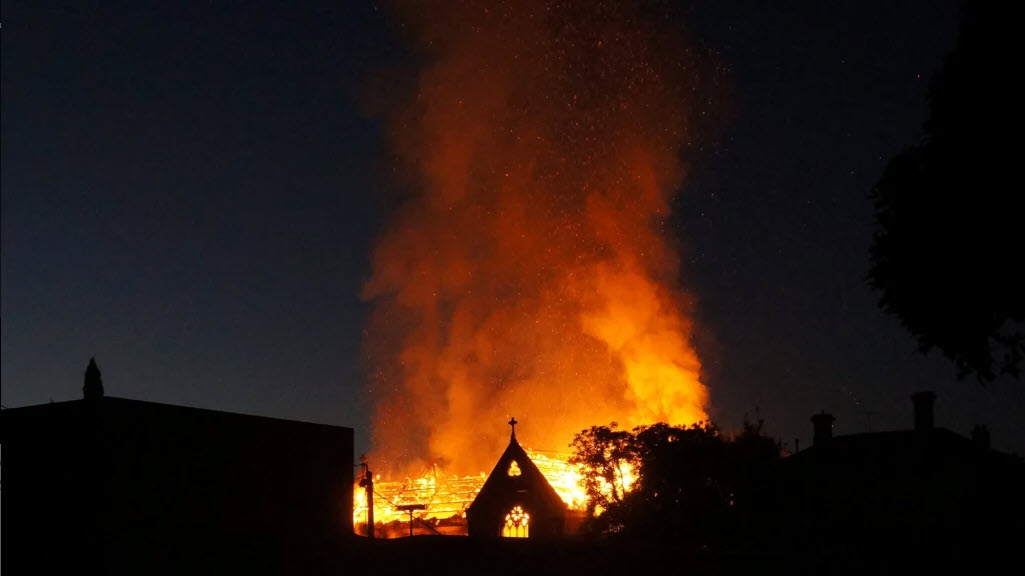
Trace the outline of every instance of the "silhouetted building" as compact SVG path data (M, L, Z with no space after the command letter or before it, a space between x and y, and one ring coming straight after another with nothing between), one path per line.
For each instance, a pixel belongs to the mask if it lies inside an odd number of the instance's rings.
M228 573L250 568L275 570L335 555L352 534L353 429L221 412L103 396L98 370L92 360L86 373L85 399L2 410L8 502L4 533L5 563L29 567L27 573L51 573L70 564L83 573L173 571L171 567Z
M934 425L933 409L936 397L931 391L914 394L914 429L908 430L835 436L825 434L826 423L831 428L833 417L823 413L814 416L815 445L783 460L777 486L772 493L773 508L764 514L790 542L813 541L816 546L849 547L854 542L887 542L896 545L916 543L921 545L978 546L1013 533L1025 533L1025 500L1021 494L1025 481L1025 462L1019 457L990 449L988 429L977 427L971 439Z
M466 511L469 536L543 538L559 536L564 533L567 519L567 506L516 440L515 431L516 419L509 421L512 428L510 443L474 500Z
M104 395L104 390L102 384L102 377L94 358L90 358L84 377L83 394L83 398L87 400L91 400L99 398Z
M814 415L811 419L814 431L813 438L813 446L822 446L829 442L832 438L832 428L835 418L830 414L824 412Z

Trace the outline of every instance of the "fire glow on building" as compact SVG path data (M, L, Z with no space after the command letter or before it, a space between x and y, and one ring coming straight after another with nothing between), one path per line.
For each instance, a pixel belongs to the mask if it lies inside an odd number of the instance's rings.
M374 409L370 460L375 468L375 521L406 520L398 505L425 504L421 517L440 520L462 516L508 441L501 423L514 414L522 420L530 457L571 509L584 507L578 472L565 459L574 434L590 426L615 421L625 428L657 422L684 424L706 419L707 391L700 378L701 364L691 344L690 296L680 287L680 248L666 229L672 202L685 179L687 150L697 146L696 125L709 113L717 72L684 43L678 19L666 9L639 9L634 2L509 3L489 8L458 2L408 6L396 15L425 62L407 96L387 106L396 180L408 193L379 238L362 295L372 309L364 340L369 370L367 397ZM357 489L356 524L366 523L366 498Z

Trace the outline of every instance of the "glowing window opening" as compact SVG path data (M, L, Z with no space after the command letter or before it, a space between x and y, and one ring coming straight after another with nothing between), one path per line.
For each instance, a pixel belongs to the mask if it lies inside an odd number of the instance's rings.
M502 537L519 538L525 538L529 537L529 515L521 507L517 505L506 515L505 522L503 526L502 533Z
M514 476L521 476L521 470L516 461L512 461L509 467L507 472L509 476L513 477Z

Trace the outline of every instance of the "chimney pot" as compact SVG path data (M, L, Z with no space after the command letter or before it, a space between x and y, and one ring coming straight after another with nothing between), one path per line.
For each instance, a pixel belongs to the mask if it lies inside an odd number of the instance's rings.
M811 419L814 431L813 442L813 446L823 446L831 440L832 436L832 426L835 419L832 415L822 411L821 413L813 415Z

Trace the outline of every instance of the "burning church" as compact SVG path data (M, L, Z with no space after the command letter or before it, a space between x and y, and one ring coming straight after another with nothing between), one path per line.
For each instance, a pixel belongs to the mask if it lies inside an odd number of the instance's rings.
M512 429L509 444L471 505L466 509L469 536L538 537L549 537L562 535L565 528L568 507L517 441L515 431L516 421L514 417L509 423Z
M358 534L388 538L417 534L525 537L551 537L571 532L583 521L586 497L579 468L569 463L569 455L526 448L520 445L515 432L516 419L509 422L512 427L509 443L489 475L482 473L464 476L450 474L435 462L417 477L386 481L372 474L373 481L368 483L365 478L368 466L354 487L353 523ZM372 533L369 527L371 520L377 528Z
M399 513L398 506L426 505L419 518L443 534L479 511L468 503L533 476L531 461L569 510L583 509L583 492L564 454L578 431L613 420L625 429L657 422L686 424L707 420L708 393L694 344L693 300L681 279L679 242L665 232L688 168L682 152L695 148L716 105L717 72L700 49L687 45L680 18L653 18L630 2L593 3L575 0L553 4L510 3L482 10L472 3L407 4L400 8L412 47L423 52L423 66L381 103L395 157L388 163L400 193L375 245L361 297L371 307L364 335L366 404L372 407L372 450L375 523L396 524L395 535L408 535L409 512ZM507 421L512 413L531 423L530 440L539 452L511 441L492 424ZM369 517L368 501L356 491L355 529ZM531 536L542 533L541 520L521 504ZM496 472L487 477L497 454L503 454ZM514 461L521 476L507 474Z
M423 69L408 78L408 92L396 91L386 110L395 161L388 163L402 192L376 242L361 296L371 308L364 334L366 403L373 407L371 459L386 480L413 476L439 461L448 472L464 476L490 469L508 439L489 425L515 415L532 423L531 441L547 451L565 450L577 432L597 423L615 421L625 428L662 421L685 424L707 420L708 393L693 342L692 298L681 281L678 241L664 233L687 169L681 152L699 139L697 118L707 118L714 75L701 54L685 44L680 21L649 17L630 2L612 2L595 12L592 2L573 1L543 6L515 3L482 10L471 3L443 3L426 11L411 5L402 17L414 46L425 49Z

